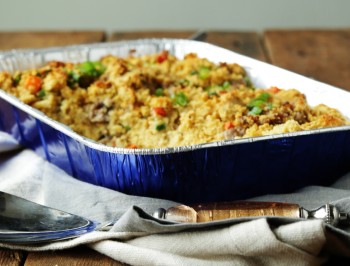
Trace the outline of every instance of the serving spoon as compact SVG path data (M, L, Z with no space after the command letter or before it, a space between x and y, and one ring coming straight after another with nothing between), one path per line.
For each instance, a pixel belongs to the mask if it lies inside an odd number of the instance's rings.
M108 230L114 223L100 224L80 216L69 213L38 204L16 196L0 191L0 242L19 244L31 244L41 242L47 242L73 238L94 231ZM338 210L334 205L327 204L315 210L308 211L296 204L276 202L255 202L244 201L240 202L228 202L201 204L189 206L181 205L166 209L160 208L152 215L156 218L176 222L196 223L205 222L242 217L263 216L273 216L312 219L322 219L327 223L335 226L341 223L349 221L349 215Z
M23 244L36 242L49 241L74 237L96 230L98 226L98 223L79 216L38 204L27 200L4 192L0 192L0 242L20 243Z

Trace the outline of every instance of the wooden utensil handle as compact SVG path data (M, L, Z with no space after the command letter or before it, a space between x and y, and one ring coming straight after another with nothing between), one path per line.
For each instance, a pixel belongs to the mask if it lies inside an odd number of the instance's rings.
M243 201L239 202L226 202L194 205L188 206L182 205L174 207L168 209L165 216L166 219L179 222L207 222L217 220L233 218L259 216L279 216L296 218L300 218L300 205L295 204L276 202L252 202Z

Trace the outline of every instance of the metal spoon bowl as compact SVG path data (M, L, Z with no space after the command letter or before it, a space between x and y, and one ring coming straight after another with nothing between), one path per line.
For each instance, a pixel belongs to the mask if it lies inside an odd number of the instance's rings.
M79 216L44 206L4 192L0 192L0 241L10 243L28 243L59 240L75 237L96 230L99 224L98 223Z

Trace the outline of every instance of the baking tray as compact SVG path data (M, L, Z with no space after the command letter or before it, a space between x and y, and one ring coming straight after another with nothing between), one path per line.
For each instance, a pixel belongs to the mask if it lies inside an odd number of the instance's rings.
M328 185L350 169L350 126L339 127L260 137L231 140L173 148L145 149L128 149L108 147L78 135L66 126L51 119L39 111L22 103L14 97L0 90L0 130L8 132L23 145L34 150L38 154L79 180L116 190L128 194L168 199L185 203L237 200L264 194L289 192L307 185ZM334 87L207 43L189 40L169 39L145 39L141 40L42 49L13 51L0 54L0 71L10 71L21 70L39 66L45 62L53 60L79 62L89 60L94 61L107 54L126 56L132 48L136 51L135 55L157 53L165 49L179 58L190 52L195 52L200 57L205 57L216 63L223 62L237 63L244 67L255 86L265 88L272 86L297 89L305 94L310 105L324 103L341 111L346 117L350 117L350 93Z

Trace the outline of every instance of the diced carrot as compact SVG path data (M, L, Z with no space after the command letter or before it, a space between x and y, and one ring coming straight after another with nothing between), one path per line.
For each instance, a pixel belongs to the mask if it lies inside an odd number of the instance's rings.
M282 90L277 87L272 87L268 90L273 93L277 93L278 92Z
M168 56L168 52L166 51L164 51L160 53L157 57L157 62L160 63L165 62L163 61L167 60Z
M25 83L25 88L29 90L33 95L41 90L42 83L42 79L40 77L32 75L30 75L27 79Z
M131 144L126 147L132 149L137 149L138 147L138 146L134 144Z
M225 130L227 130L234 127L233 123L231 122L226 122L224 125Z
M168 114L167 113L165 109L166 108L160 107L154 107L153 109L156 114L164 117Z

